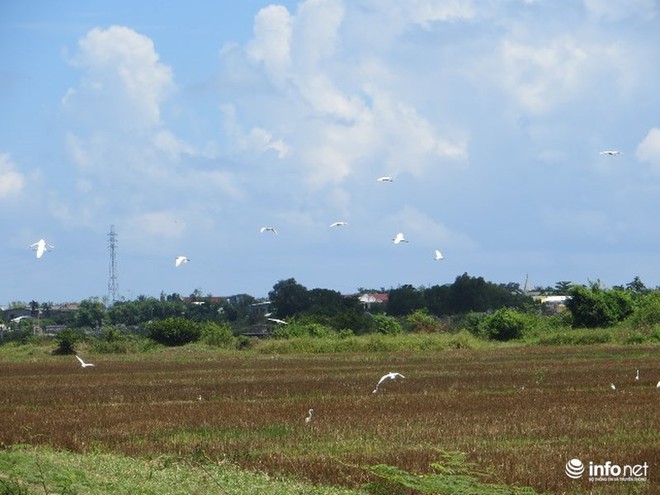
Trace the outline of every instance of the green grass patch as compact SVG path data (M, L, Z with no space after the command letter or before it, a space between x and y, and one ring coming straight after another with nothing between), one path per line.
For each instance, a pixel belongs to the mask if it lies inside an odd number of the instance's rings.
M120 495L176 495L184 494L275 495L358 495L359 491L333 487L321 486L286 478L274 478L265 474L238 469L230 463L214 462L202 456L194 457L161 456L150 459L136 458L114 454L96 453L79 454L27 446L17 446L0 451L0 494L39 494Z

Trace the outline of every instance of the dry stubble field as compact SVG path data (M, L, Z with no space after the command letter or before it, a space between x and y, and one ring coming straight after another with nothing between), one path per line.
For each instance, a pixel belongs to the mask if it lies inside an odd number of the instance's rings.
M461 451L481 469L492 468L498 482L531 487L542 493L653 493L660 468L660 391L655 387L660 377L660 354L657 347L594 347L532 347L507 349L316 355L275 355L175 350L157 354L87 356L97 367L81 370L74 357L49 357L31 362L0 363L0 445L43 444L78 452L111 451L136 456L202 453L212 459L225 459L240 466L272 473L285 473L321 483L357 487L371 479L364 466L384 463L421 473L440 457L438 451ZM586 463L649 464L650 484L573 481L564 474L565 463L575 457ZM371 393L378 378L389 370L403 373L407 378L385 384L377 395ZM317 412L309 426L303 423L309 407ZM642 371L639 384L634 379L637 368Z

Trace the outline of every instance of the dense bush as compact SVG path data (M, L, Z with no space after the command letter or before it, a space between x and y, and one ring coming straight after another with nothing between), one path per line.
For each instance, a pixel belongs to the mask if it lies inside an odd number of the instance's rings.
M201 340L206 344L211 346L227 348L232 348L236 346L236 340L228 324L224 323L220 324L213 322L205 322L201 324Z
M393 317L379 314L377 314L372 316L372 322L371 327L375 333L392 335L402 333L403 330L401 325L397 319Z
M442 331L443 327L437 318L430 315L427 309L419 309L414 311L405 318L406 325L409 331L416 332L425 333Z
M202 332L203 324L180 317L170 317L162 320L157 320L147 324L148 336L157 342L169 346L177 346L200 340Z
M52 353L62 355L75 354L75 345L80 339L80 334L70 329L64 329L56 335L55 340L57 344L56 348Z
M325 338L333 336L336 336L336 332L329 327L320 323L316 323L307 318L300 321L293 320L287 324L278 326L273 333L274 338L289 338L306 337Z
M521 338L525 329L526 319L525 315L514 310L503 308L498 310L484 319L483 323L486 333L491 339L505 341Z
M629 318L629 322L633 327L642 328L652 327L660 324L660 292L655 291L646 293L637 299L636 306L633 312Z
M572 314L574 327L594 328L611 326L629 316L633 311L633 302L630 293L619 289L613 289L609 290L603 289L596 284L592 284L589 288L577 285L572 287L569 292L570 297L566 304L567 308Z

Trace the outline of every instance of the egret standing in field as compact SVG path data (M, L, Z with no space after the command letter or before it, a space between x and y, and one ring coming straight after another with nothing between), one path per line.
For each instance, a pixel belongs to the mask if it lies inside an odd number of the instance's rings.
M306 416L304 421L306 426L307 425L310 424L312 420L314 412L314 409L310 408L308 411L308 415Z
M637 368L636 373L635 381L638 382L640 381L640 370L638 369Z
M397 378L405 378L403 375L397 372L389 372L381 377L377 384L372 392L374 394L378 392L380 385L384 382L388 380L394 380Z
M175 257L175 266L178 267L183 264L187 263L191 260L187 257L182 255Z
M40 240L28 246L36 252L36 258L41 258L45 252L53 249L54 247L46 242L44 239L40 239Z
M610 385L610 388L614 391L616 391L616 387L612 382Z
M94 367L95 365L91 363L86 363L82 358L77 355L75 356L80 363L82 368Z

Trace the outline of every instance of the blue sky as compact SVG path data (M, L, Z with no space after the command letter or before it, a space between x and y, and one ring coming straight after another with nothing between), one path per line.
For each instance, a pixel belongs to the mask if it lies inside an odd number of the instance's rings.
M320 287L351 293L358 289L451 283L464 272L496 283L525 282L545 286L559 282L625 284L638 275L649 288L660 285L660 8L658 0L444 0L310 0L294 2L29 1L7 0L0 4L0 243L4 260L0 284L0 306L15 301L65 302L107 296L109 266L108 231L115 225L119 295L127 299L164 292L265 296L277 281L292 277L310 289ZM39 259L26 247L42 238L56 247ZM410 242L395 246L390 240L401 231ZM174 268L176 255L188 255L190 263ZM274 226L280 234L258 232L265 225ZM442 250L445 260L433 261L433 250ZM621 150L620 156L600 155L602 150ZM375 181L383 175L393 176L391 184ZM350 225L330 228L338 219Z

